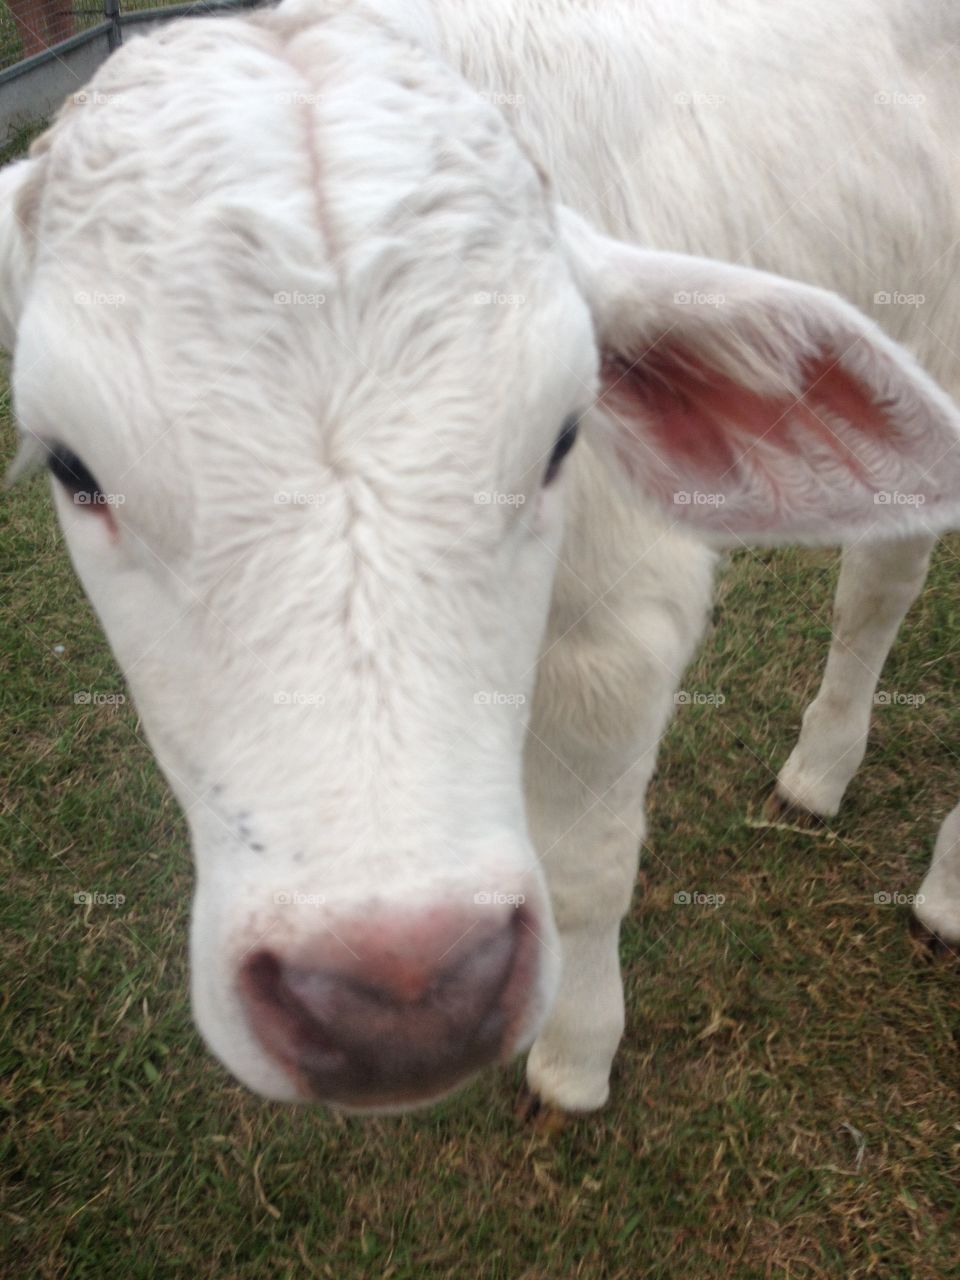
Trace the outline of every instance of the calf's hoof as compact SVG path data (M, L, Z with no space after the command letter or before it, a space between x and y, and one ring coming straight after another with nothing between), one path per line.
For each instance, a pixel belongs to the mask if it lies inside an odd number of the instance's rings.
M910 917L910 931L918 952L926 959L934 961L960 960L960 945L947 939L923 922L914 911Z
M549 1052L537 1041L533 1046L528 1057L526 1077L529 1090L545 1105L564 1112L591 1112L603 1107L609 1098L609 1067L599 1069L580 1064L571 1063Z
M809 809L782 794L777 787L768 797L764 803L762 812L764 819L772 823L783 823L813 830L822 828L825 824L825 816Z
M536 1132L548 1135L558 1132L565 1126L568 1118L567 1113L546 1103L525 1084L522 1088L515 1109L515 1116L520 1122L533 1128Z

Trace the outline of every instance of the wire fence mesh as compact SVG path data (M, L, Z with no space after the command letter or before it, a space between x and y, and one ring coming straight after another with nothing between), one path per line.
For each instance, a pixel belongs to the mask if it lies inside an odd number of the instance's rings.
M1 0L0 5L0 71L101 23L109 16L106 5L93 0L71 5L68 0ZM119 9L121 14L139 10L168 7L179 0L120 0Z

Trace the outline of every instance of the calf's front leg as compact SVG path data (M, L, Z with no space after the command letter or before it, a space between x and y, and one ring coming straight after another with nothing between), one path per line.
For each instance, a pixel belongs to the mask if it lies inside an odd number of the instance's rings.
M563 760L545 743L532 737L528 749L528 810L531 832L546 875L561 946L561 973L558 994L547 1023L530 1051L526 1075L531 1092L544 1103L569 1111L589 1111L600 1107L608 1100L611 1065L624 1030L624 1000L619 958L620 923L629 906L643 832L643 798L655 756L656 739L648 745L649 755L628 768L621 759L603 770L595 759Z
M611 618L608 631L581 636L576 627L541 660L537 695L526 747L525 784L529 829L546 877L560 940L561 977L555 1005L529 1056L526 1075L532 1092L543 1102L566 1111L587 1111L601 1107L608 1098L611 1065L624 1029L624 998L618 951L620 924L629 907L645 828L645 793L656 762L658 743L674 709L674 690L698 635L694 620L678 627L675 613L652 604L629 615L627 624Z

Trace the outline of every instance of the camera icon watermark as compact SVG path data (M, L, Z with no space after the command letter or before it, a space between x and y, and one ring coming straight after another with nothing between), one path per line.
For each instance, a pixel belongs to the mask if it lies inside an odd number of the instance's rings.
M280 690L273 693L273 705L300 706L323 706L325 702L325 695L319 691L296 690Z
M106 893L98 891L80 891L72 895L75 905L92 906L108 905L115 907L123 906L127 897L122 893Z
M673 101L675 105L686 106L694 106L715 108L723 105L726 100L724 95L713 93L693 91L681 91L673 94Z
M703 706L714 706L719 707L724 705L726 701L726 696L719 692L690 691L681 689L674 694L674 704L678 706L690 705Z
M726 501L726 495L720 492L682 491L675 491L672 497L673 503L679 506L694 506L719 507L724 505Z
M919 707L924 705L926 701L926 695L917 693L907 693L897 690L879 690L874 694L873 701L876 706L902 706Z
M473 700L476 705L520 707L526 704L527 698L525 694L490 690L485 691L481 690L474 694Z
M273 903L278 906L309 906L315 908L324 906L327 900L325 895L317 893L306 893L296 890L278 891L273 894Z
M878 91L873 96L874 103L879 105L916 107L924 105L928 99L924 93L907 93L896 90Z
M874 494L874 505L892 506L919 507L924 505L927 499L923 493L894 491L880 491Z
M284 290L273 293L273 304L280 306L298 306L318 308L323 306L326 301L326 294L319 292L313 292L298 290Z
M497 890L479 891L474 895L473 900L476 905L504 905L516 908L524 904L527 897L522 893L505 893Z
M906 906L910 907L923 905L926 900L925 895L919 893L915 894L909 894L898 891L883 891L873 894L874 905Z
M724 905L727 899L723 893L707 893L691 890L689 891L678 891L673 896L674 905L707 907L715 910Z
M513 506L518 507L524 505L526 501L526 495L521 492L503 492L494 490L490 491L476 491L473 496L474 504L489 506Z
M126 303L126 295L121 292L110 292L95 290L91 291L81 290L74 293L74 301L77 305L88 306L120 307Z
M120 692L112 693L106 693L90 690L78 690L73 693L73 701L75 705L112 706L123 706L126 702L126 695Z
M473 300L476 305L494 305L516 307L526 304L526 298L524 294L507 293L492 291L480 291L474 294Z
M681 290L675 292L673 296L674 304L679 305L722 307L727 302L724 294L710 292Z
M314 492L294 490L278 490L273 495L273 503L279 506L302 507L319 507L325 503L325 494L318 492Z

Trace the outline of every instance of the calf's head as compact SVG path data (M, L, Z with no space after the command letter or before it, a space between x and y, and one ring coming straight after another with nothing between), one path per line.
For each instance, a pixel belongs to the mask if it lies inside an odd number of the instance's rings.
M189 21L121 50L61 116L31 157L0 174L0 337L14 353L14 398L24 441L16 469L44 460L70 554L128 680L154 752L188 816L197 869L191 953L194 1015L211 1048L244 1083L269 1096L362 1108L397 1108L428 1100L530 1043L547 1012L561 962L542 870L526 835L520 754L563 530L563 492L578 464L574 436L609 455L612 474L675 519L725 539L835 539L883 524L896 531L946 511L959 474L955 410L915 364L833 296L741 268L636 249L601 236L553 201L548 184L497 113L427 51L351 14L303 26L280 12L257 20ZM893 489L921 496L913 503L874 501Z

